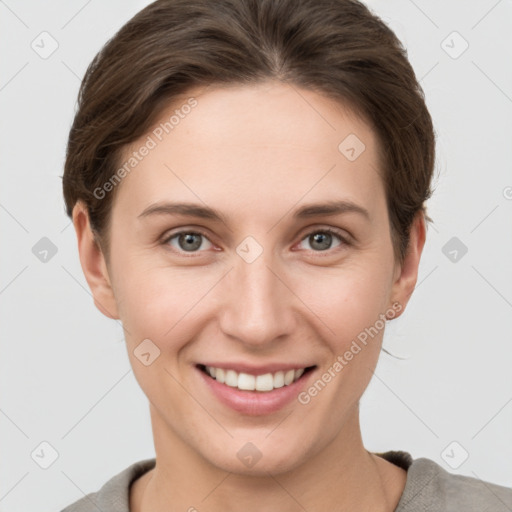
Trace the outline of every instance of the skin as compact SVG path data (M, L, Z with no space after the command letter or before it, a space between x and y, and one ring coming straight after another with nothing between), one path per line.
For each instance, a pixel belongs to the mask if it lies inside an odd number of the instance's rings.
M122 180L113 206L109 262L95 244L84 204L78 202L73 213L81 264L99 311L123 323L128 353L136 379L149 400L157 464L130 487L131 511L197 510L214 512L245 511L351 510L394 511L406 482L406 471L363 448L359 420L359 403L378 361L384 328L306 406L295 400L275 413L258 416L241 415L218 402L201 381L194 365L204 361L297 362L317 365L317 378L348 350L353 340L397 302L402 308L395 317L402 314L415 287L426 227L421 213L413 222L407 257L401 266L394 259L384 189L379 173L378 142L371 128L339 103L314 92L276 82L192 90L161 116L165 120L192 95L199 104ZM207 205L221 212L226 222L174 215L137 217L149 205L163 200ZM297 220L292 213L302 205L348 199L369 210L369 219L355 212ZM199 229L207 235L197 252L187 252L176 237L166 243L165 239L179 231L195 232ZM350 161L337 149L340 142L353 132L367 147L355 161ZM142 365L133 352L143 339L150 339L162 351L150 366ZM255 239L264 252L249 264L235 250L248 235ZM310 235L329 227L338 229L348 244L333 236L331 248L321 251ZM236 453L248 442L252 442L263 456L251 469L242 464ZM146 140L147 134L125 151L127 156Z

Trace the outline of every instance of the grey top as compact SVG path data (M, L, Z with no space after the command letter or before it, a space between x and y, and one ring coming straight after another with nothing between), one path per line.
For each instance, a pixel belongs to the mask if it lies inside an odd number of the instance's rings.
M476 478L449 473L442 467L428 458L413 459L409 453L404 451L390 451L375 454L407 470L406 484L395 512L512 512L512 488L501 486L480 480ZM106 482L99 491L87 495L65 508L62 512L129 512L129 490L132 482L155 466L156 461L153 457L133 464Z

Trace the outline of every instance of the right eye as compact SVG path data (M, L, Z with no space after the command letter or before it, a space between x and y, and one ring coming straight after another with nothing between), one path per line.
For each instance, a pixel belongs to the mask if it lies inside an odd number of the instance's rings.
M208 239L203 233L192 231L182 231L171 234L163 240L161 244L169 245L178 252L187 253L201 252L200 249L207 249L213 247L212 243Z

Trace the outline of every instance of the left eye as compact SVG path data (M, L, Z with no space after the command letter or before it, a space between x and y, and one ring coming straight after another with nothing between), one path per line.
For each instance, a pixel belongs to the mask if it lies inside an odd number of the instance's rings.
M315 252L321 251L325 251L331 249L340 245L343 243L347 243L343 237L337 233L331 230L325 229L327 230L320 230L311 232L307 236L303 238L301 242L308 241ZM338 243L334 246L332 245L333 239L337 239Z
M198 249L209 249L212 245L210 241L203 234L195 232L181 232L173 235L167 238L164 242L166 244L168 243L176 249L187 252L197 252ZM210 246L204 247L203 245L204 240ZM178 247L175 247L177 243Z

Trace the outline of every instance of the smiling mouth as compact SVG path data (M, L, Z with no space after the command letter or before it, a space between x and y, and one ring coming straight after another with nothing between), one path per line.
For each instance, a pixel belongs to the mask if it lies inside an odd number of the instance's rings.
M315 366L274 372L255 376L247 373L237 372L231 369L217 368L200 364L197 366L200 370L211 378L224 385L244 391L269 392L292 384L317 367Z

